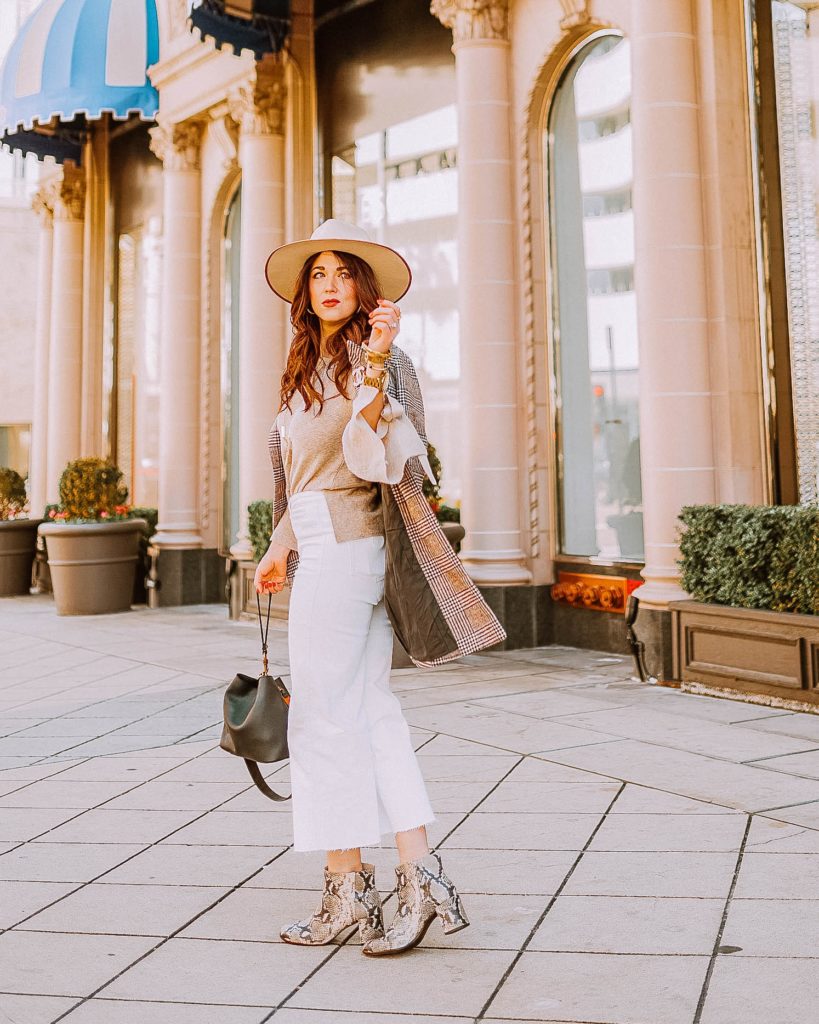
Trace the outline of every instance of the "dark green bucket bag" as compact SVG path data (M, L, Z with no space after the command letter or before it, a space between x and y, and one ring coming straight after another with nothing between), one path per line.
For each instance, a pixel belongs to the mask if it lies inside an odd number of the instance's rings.
M224 721L220 747L230 753L243 758L251 777L258 788L269 799L282 802L291 798L277 793L269 787L259 768L259 763L272 763L287 759L289 755L287 740L288 711L290 695L281 678L271 676L268 671L267 638L269 629L271 600L269 595L266 624L262 624L261 604L257 593L257 605L262 643L263 672L257 678L238 673L226 689L223 705Z

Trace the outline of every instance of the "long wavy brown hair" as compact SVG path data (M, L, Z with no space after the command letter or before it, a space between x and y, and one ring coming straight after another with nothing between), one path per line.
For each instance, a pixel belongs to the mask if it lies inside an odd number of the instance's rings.
M299 393L309 409L316 400L323 409L324 397L314 386L314 376L321 349L321 321L311 308L309 286L311 268L317 258L316 254L305 262L298 276L290 317L294 335L281 381L280 409L288 408L295 393ZM334 255L347 268L354 284L359 305L357 311L326 339L325 347L329 357L329 373L341 393L347 393L347 386L352 370L346 343L349 340L362 345L370 332L369 312L375 308L381 293L375 273L366 261L350 253L334 250Z

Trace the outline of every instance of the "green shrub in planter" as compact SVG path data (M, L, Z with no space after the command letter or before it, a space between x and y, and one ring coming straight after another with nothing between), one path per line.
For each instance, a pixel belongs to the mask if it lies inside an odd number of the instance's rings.
M685 528L680 540L681 586L698 601L739 607L819 614L819 505L783 506L703 505L683 507L679 517Z
M268 548L270 536L273 530L272 521L273 502L268 500L258 500L248 505L248 530L254 561L258 563Z
M0 521L8 521L20 518L24 515L27 504L27 498L24 478L16 471L9 467L0 467Z

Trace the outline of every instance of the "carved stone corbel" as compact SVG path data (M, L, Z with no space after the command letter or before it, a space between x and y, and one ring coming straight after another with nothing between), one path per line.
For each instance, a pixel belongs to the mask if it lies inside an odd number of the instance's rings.
M592 0L560 0L561 5L565 13L560 23L561 29L566 31L572 28L586 24L591 20L592 16L591 8L592 4Z

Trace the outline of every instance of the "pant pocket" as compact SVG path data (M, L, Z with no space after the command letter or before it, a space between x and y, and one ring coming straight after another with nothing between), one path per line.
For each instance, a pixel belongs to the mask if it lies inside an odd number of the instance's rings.
M349 567L350 575L354 577L374 579L383 579L385 572L385 540L383 536L370 536L351 541L344 542L348 549Z

